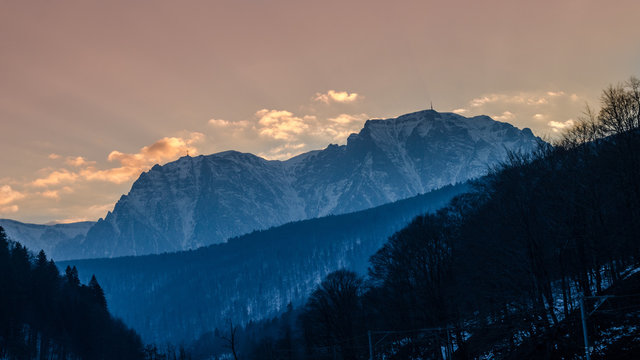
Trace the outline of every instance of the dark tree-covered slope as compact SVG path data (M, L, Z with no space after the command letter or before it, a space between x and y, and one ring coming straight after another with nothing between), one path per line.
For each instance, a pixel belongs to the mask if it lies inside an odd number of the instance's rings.
M67 268L64 276L60 276L58 269L52 260L48 260L43 250L35 258L19 243L9 241L2 227L0 227L0 359L144 359L143 347L139 336L120 321L110 316L103 292L95 277L91 279L88 286L80 283L76 268Z
M544 147L532 155L514 154L487 176L475 182L474 190L454 199L451 204L435 213L420 216L394 235L371 259L367 288L356 298L347 290L348 281L320 301L314 295L308 300L300 315L302 326L299 336L289 336L303 345L287 345L284 349L307 349L300 358L335 359L370 359L367 331L373 330L373 359L442 359L445 353L448 358L471 359L484 358L507 359L583 359L585 351L580 316L580 302L584 300L591 358L631 358L640 349L640 339L637 335L640 306L637 273L640 267L640 80L632 77L627 83L605 89L602 98L602 109L596 114L590 113L574 127L567 131L554 147ZM282 339L276 339L270 344L258 344L276 354ZM332 273L315 292L326 292L325 282L344 277ZM339 313L349 303L350 315L335 319L332 315Z
M435 210L447 204L452 197L467 190L468 186L463 184L444 188L422 195L364 211L297 222L231 239L226 243L190 251L149 256L70 261L63 264L74 265L84 274L96 274L101 281L113 312L135 328L147 341L177 341L194 339L204 332L223 327L228 317L237 324L272 316L284 310L288 303L300 304L328 272L344 267L356 269L362 273L366 272L367 260L385 241L391 234L407 224L416 215Z

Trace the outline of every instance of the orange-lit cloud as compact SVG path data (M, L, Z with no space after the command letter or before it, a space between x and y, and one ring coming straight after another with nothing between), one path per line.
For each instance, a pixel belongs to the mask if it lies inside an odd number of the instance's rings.
M342 142L352 133L357 132L362 128L364 121L369 118L367 114L361 113L363 114L341 114L333 118L329 118L327 123L317 126L316 133L318 133L325 139L330 142Z
M115 162L121 165L117 167L108 169L98 169L93 166L87 166L78 173L86 180L98 180L111 182L119 184L130 180L149 168L154 164L161 163L186 155L198 155L198 150L193 144L202 140L204 135L200 133L194 132L187 139L176 137L166 137L159 140L150 145L144 147L136 154L125 153L115 150L110 153L107 158L109 162Z
M32 181L31 185L38 187L50 187L62 184L72 184L81 180L96 181L103 181L120 184L133 179L156 163L162 163L188 154L195 155L199 152L194 144L202 140L204 136L202 133L193 132L187 138L177 137L166 137L140 149L139 153L125 153L115 150L110 153L107 158L108 161L120 165L106 169L99 169L94 161L89 161L80 156L67 158L64 164L80 169L72 171L64 168L52 171L44 177ZM52 190L41 192L42 196L53 199L59 198L59 193Z
M45 190L47 191L43 191L41 194L43 197L52 199L59 200L60 198L59 191L57 190Z
M316 93L314 100L317 101L322 102L326 104L335 103L351 103L363 97L357 93L349 93L346 91L340 91L330 90L326 93Z
M61 196L60 197L61 193L68 194L73 193L74 191L72 187L68 186L64 186L64 187L58 189L52 190L47 190L37 193L36 194L48 199L59 200L60 200Z
M19 209L18 205L9 205L7 206L0 206L0 214L6 213L5 214L11 213L15 213L19 211Z
M68 157L65 161L66 164L75 167L79 167L84 166L96 164L95 163L94 161L88 161L84 158L82 156L78 156L76 157Z
M263 109L256 112L256 116L260 119L258 120L259 128L259 134L262 136L269 137L278 140L292 140L294 136L303 133L310 126L306 123L316 120L315 116L306 115L303 117L294 116L294 114L285 110L273 110Z
M14 213L18 211L20 207L16 204L12 204L16 201L21 199L26 196L22 193L13 189L8 185L4 185L0 187L0 213Z
M515 117L515 116L512 112L508 111L504 111L501 115L496 115L492 117L493 119L498 121L507 122L514 119Z
M0 187L0 205L7 205L17 200L24 198L25 195L18 191L14 190L11 186L7 185L4 185Z
M74 183L79 177L79 175L66 169L62 169L53 171L43 178L39 178L31 182L31 185L38 187L46 187L54 185L58 185L64 183Z
M258 155L272 160L284 160L304 152L322 148L331 143L344 143L349 135L360 130L368 117L366 113L347 114L349 113L327 114L321 116L312 108L301 107L302 113L281 109L263 109L255 112L255 121L243 121L214 118L208 120L208 124L217 132L210 134L218 150L237 149L247 146L254 146L258 145L263 148L254 152Z

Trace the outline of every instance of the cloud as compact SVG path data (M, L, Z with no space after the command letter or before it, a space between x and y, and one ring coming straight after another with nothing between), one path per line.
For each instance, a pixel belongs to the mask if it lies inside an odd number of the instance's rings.
M515 104L540 105L548 103L548 99L543 96L532 96L524 94L513 95L501 94L492 94L477 98L471 100L470 106L475 107L480 107L485 105L494 103Z
M78 157L68 157L65 161L66 164L71 166L78 167L95 164L95 162L90 162L85 159L81 156L76 156Z
M308 122L316 121L316 117L307 115L301 118L286 110L273 110L263 109L258 111L255 115L259 118L258 122L259 126L259 135L278 140L292 140L297 135L302 133L309 128Z
M499 95L494 95L479 97L481 98L475 98L470 101L470 105L473 107L479 107L489 103L497 102L499 99Z
M243 128L249 126L250 124L249 122L244 120L240 121L231 121L220 119L213 119L213 118L208 121L208 124L214 126L214 127L225 128Z
M332 118L329 118L328 121L339 124L344 125L355 123L361 124L363 120L367 120L368 115L363 113L361 114L352 115L348 114L341 114L336 117Z
M73 183L77 181L79 177L79 174L70 171L66 169L62 169L58 170L54 170L46 176L42 178L39 178L31 182L31 185L38 187L46 187L56 185L63 183Z
M8 206L0 206L0 213L15 213L19 211L19 207L16 205L10 205Z
M470 102L470 107L481 107L490 104L498 103L507 104L519 104L532 106L549 104L552 99L565 97L566 95L564 91L548 91L544 92L531 92L509 93L495 93L472 99ZM574 94L569 98L573 99Z
M268 159L285 159L297 155L302 152L323 147L328 143L340 143L345 141L348 135L361 129L364 121L368 118L368 114L352 114L342 113L332 117L320 118L314 115L299 115L287 110L280 110L262 109L254 114L258 119L256 126L246 128L247 131L252 131L265 142L269 150L258 152L259 155Z
M520 91L484 94L469 101L463 108L470 111L463 116L494 114L493 119L510 123L520 128L529 127L536 135L547 136L559 131L558 127L548 125L549 120L556 119L568 119L582 112L581 103L582 98L572 92L556 89L546 90Z
M54 160L59 159L60 157L60 155L53 153L52 153L48 155L48 158Z
M155 164L165 162L186 155L198 155L198 149L192 145L200 141L205 137L202 133L195 132L190 134L189 138L173 137L166 137L140 149L139 153L125 153L115 150L110 153L107 158L109 162L115 162L121 165L117 167L108 169L97 169L93 166L89 166L80 171L80 175L87 180L98 180L110 182L118 184L125 182L135 177Z
M362 98L362 96L356 93L349 93L346 91L338 91L330 90L326 93L316 93L314 100L328 104L333 103L331 102L338 103L351 103L356 101Z
M4 185L0 187L0 206L3 206L8 205L12 203L17 200L19 200L25 197L26 196L22 193L13 189L12 188L12 187L8 185Z
M43 197L52 199L59 200L60 198L59 191L57 190L46 190L48 191L43 191L41 194Z
M504 111L501 115L497 115L492 117L494 120L506 122L514 119L515 117L515 115L509 111Z
M569 119L569 120L562 122L554 121L550 121L546 124L550 127L551 127L553 132L558 132L566 128L571 127L576 123L573 119Z
M329 118L326 123L319 123L314 130L313 134L326 141L334 143L343 141L352 133L359 131L362 127L364 121L370 117L366 114L363 113L359 114L341 114L333 118Z
M460 108L452 110L452 112L460 115L464 114L468 112L468 110L463 108Z
M274 160L286 160L295 156L301 153L302 149L307 145L303 143L299 143L297 144L285 144L272 148L268 151L263 153L258 153L258 156L269 159Z
M120 184L130 180L157 163L162 163L186 155L197 155L198 151L194 144L203 140L204 134L197 132L192 132L186 137L165 137L150 145L142 147L138 153L125 153L115 150L108 155L107 160L112 163L117 163L118 166L106 169L97 169L95 161L88 161L80 156L67 158L65 164L79 169L73 171L64 168L52 171L44 177L32 181L31 185L37 187L50 187L62 184L71 184L81 180L96 181L103 181ZM56 191L46 191L41 193L42 196L54 199L60 197Z
M0 186L0 213L14 213L19 210L19 206L12 203L21 199L26 196L22 193L13 189L8 185Z

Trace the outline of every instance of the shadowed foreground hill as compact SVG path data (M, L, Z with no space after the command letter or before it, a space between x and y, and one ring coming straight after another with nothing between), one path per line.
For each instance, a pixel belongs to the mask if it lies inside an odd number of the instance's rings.
M4 229L0 226L0 359L144 359L143 347L139 336L120 321L111 317L107 309L107 305L103 292L95 278L91 279L88 286L80 284L77 269L67 268L65 275L61 277L55 264L41 251L35 258L19 243L12 242L7 239Z
M174 342L194 339L204 332L224 327L226 317L238 324L271 316L285 309L288 303L301 304L318 282L328 273L339 268L348 267L366 272L368 258L382 245L391 234L404 226L419 214L433 211L447 204L452 197L467 190L468 186L463 184L444 188L426 194L360 212L297 222L231 239L226 243L191 251L138 257L70 261L63 264L76 265L82 274L95 273L101 281L113 312L142 334L145 340L160 342L170 339Z
M368 279L364 283L356 273L342 270L328 275L300 311L301 330L291 327L278 338L259 341L255 352L245 348L243 355L255 353L259 359L277 359L281 353L300 354L291 358L336 359L442 359L444 353L448 359L585 359L585 351L580 314L584 302L589 348L593 359L636 358L640 344L638 333L640 298L637 272L640 266L640 80L632 77L627 83L605 89L602 96L602 107L596 116L592 112L565 133L554 147L542 147L536 154L510 156L508 161L474 184L473 191L455 198L448 206L435 213L420 216L394 235L371 259ZM374 347L367 346L372 336ZM368 335L367 330L380 330ZM267 348L273 356L265 356Z

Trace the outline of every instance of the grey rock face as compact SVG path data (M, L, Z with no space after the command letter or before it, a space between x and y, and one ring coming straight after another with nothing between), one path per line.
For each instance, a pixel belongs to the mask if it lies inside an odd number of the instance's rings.
M539 140L529 129L520 130L509 124L495 121L486 116L467 118L451 113L443 113L427 110L383 120L368 120L360 132L349 137L346 146L331 145L323 150L306 153L285 161L269 161L251 154L229 151L206 156L185 157L163 166L156 166L141 175L128 193L119 200L113 211L91 228L83 245L85 253L80 257L108 257L157 253L189 249L224 241L233 236L298 220L357 211L427 192L445 185L460 182L483 175L489 167L504 159L508 150L531 151Z

